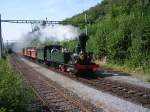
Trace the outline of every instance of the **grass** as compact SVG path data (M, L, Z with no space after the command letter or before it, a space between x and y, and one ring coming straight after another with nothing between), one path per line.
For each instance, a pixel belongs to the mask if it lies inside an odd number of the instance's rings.
M116 65L112 64L109 64L103 63L99 61L96 61L96 63L100 65L100 67L108 69L112 69L117 71L121 71L127 73L132 76L134 76L145 81L150 82L150 73L148 72L144 72L142 68L140 68L140 67L135 69L131 68L129 68L129 67L125 65L123 66L118 65L114 64Z
M0 112L26 112L30 111L31 108L30 108L32 100L33 94L30 88L27 87L27 86L19 76L11 67L8 63L8 61L7 59L3 59L1 60L0 61Z

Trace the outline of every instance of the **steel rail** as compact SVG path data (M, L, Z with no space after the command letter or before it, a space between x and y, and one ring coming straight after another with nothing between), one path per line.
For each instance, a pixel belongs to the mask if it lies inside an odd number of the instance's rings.
M56 97L57 99L57 95L64 99L63 103L61 100L60 102L56 100L56 103L60 106L62 102L64 106L65 104L69 103L68 107L69 105L73 105L68 108L70 108L69 110L77 109L83 112L89 112L89 110L85 108L85 107L81 105L80 101L76 100L74 100L70 97L67 96L60 90L53 85L49 84L49 83L45 78L40 75L39 76L37 72L36 74L36 70L35 72L26 65L18 59L15 57L13 58L16 58L12 60L14 60L16 65L15 65L19 71L23 74L24 74L24 76L30 83L33 90L36 94L41 100L44 104L51 107L53 105L48 105L52 102L45 98L49 97L46 95L48 94L44 95L44 92L49 93L50 93L51 90L55 90L55 91L53 94L53 92L51 93L53 96L54 93ZM40 86L39 90L37 90L38 86ZM52 89L47 89L47 90L44 88L50 88ZM40 77L39 79L37 78ZM54 100L53 98L52 101ZM61 110L61 105L60 107ZM31 75L32 73L32 77ZM63 106L62 108L64 108Z

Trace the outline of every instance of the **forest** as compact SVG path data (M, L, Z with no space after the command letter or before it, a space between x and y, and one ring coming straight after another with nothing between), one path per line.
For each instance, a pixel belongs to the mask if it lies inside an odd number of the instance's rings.
M83 12L65 20L66 21L72 21L72 25L79 27L81 28L79 29L84 29L85 24L84 19L84 15L87 14L88 26L88 32L89 38L87 43L86 50L92 52L94 57L96 60L100 60L104 58L106 58L106 63L111 64L122 66L125 66L134 70L137 69L145 72L146 73L150 73L150 1L148 0L103 0L102 2L91 8ZM68 42L63 42L63 45L69 48L73 49L78 41L77 38L76 40L66 41ZM80 23L78 24L73 24L75 23Z

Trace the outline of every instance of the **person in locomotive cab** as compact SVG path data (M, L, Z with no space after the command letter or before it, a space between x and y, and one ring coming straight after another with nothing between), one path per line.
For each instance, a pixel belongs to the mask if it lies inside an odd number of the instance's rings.
M60 51L54 47L51 51L51 53Z
M62 46L61 51L62 53L66 53L70 51L66 48L63 48Z
M51 49L51 53L55 52L56 50L57 49L53 48Z
M64 52L64 48L62 46L61 51L63 54Z

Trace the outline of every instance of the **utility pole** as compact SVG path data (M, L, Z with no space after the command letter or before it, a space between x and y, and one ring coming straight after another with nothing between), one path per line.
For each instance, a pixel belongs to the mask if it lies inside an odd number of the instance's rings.
M0 60L2 56L2 47L1 49L2 45L1 47L2 43L2 39L1 30L1 13L0 16Z
M7 52L9 48L8 47L9 47L8 44L8 39L7 41Z
M85 31L86 35L88 35L87 22L87 14L85 12Z

